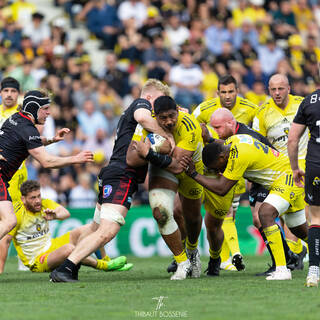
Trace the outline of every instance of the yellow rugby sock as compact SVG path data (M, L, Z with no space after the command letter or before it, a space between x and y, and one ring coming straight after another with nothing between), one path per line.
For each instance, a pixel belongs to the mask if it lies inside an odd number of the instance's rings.
M230 256L230 250L228 244L226 240L224 240L222 245L221 250L220 256L221 258L221 262L224 262L228 260Z
M240 253L239 243L238 239L237 230L235 224L235 220L234 222L233 217L226 217L222 225L223 232L224 230L225 241L227 241L229 249L230 249L231 253L232 256L237 253Z
M276 266L286 266L286 260L284 251L281 237L280 230L277 224L275 224L271 226L264 229L263 230L265 234L272 252L274 257Z
M177 256L174 256L174 258L178 264L187 260L188 259L186 253L184 249L182 252L182 253Z
M107 261L101 259L97 259L97 267L96 265L95 269L102 270L106 270L108 269L108 265Z
M105 261L110 261L111 259L107 254L101 259Z
M221 247L220 250L216 251L215 251L210 248L209 249L210 257L213 259L218 259L221 253Z
M295 253L295 254L299 254L303 250L303 246L301 240L301 239L296 240L298 241L294 241L290 239L286 239L286 241L291 251Z
M191 251L195 250L196 248L197 250L198 245L198 241L197 239L196 243L192 243L190 242L188 236L186 239L186 248Z

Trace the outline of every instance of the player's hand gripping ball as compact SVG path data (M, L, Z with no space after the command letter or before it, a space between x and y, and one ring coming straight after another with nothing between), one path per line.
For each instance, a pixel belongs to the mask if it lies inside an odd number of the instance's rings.
M169 141L165 138L157 134L151 133L149 133L146 138L147 139L150 141L151 145L151 149L156 152L166 154L170 152L171 150L171 146Z

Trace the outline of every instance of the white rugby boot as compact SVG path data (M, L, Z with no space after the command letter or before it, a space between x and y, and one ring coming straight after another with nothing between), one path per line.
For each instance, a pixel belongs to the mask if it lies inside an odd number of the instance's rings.
M177 269L175 273L171 276L170 280L183 280L190 276L192 271L192 266L190 261L189 259L185 261L177 264Z
M194 278L199 278L201 275L201 264L200 255L198 249L192 250L192 251L187 249L187 255L190 261L192 268L191 277Z
M232 271L237 271L237 268L232 264L231 257L229 259L223 262L221 262L220 267L221 270Z
M305 286L308 287L318 287L319 279L319 267L315 266L310 266L309 269L308 274L306 280Z
M278 266L275 271L273 271L270 275L266 277L266 280L291 280L292 278L291 274L291 270L290 270L285 266Z

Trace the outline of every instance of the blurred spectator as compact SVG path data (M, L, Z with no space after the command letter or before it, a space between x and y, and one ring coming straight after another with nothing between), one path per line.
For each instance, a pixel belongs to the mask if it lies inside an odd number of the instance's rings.
M273 29L274 27L274 34L276 39L287 39L289 35L295 32L296 30L296 24L295 17L292 11L292 6L289 0L284 0L280 2L280 5L279 10L276 11L273 16L274 22Z
M175 90L175 99L178 104L187 109L192 110L192 106L200 104L203 100L203 96L199 89L203 79L203 75L202 71L198 65L194 64L192 60L192 56L190 52L182 52L181 55L180 63L172 67L170 72L169 79Z
M247 99L253 103L259 106L263 104L266 100L268 97L265 91L265 87L264 83L260 81L255 81L257 82L254 82L252 90L247 91L244 96Z
M303 67L305 63L305 55L303 49L303 42L302 37L298 34L294 34L289 37L288 42L289 47L286 53L286 57L287 56L291 66L297 75L299 77L303 77Z
M208 48L213 54L218 55L222 53L222 47L224 42L231 42L232 40L232 35L228 29L224 27L224 22L225 21L218 17L217 18L212 20L212 24L205 30L205 34L206 44Z
M262 69L262 70L265 74L269 76L273 74L276 71L279 61L283 59L285 55L284 54L283 50L276 45L275 41L271 36L267 41L266 45L260 45L257 50L258 54L258 58L260 62Z
M181 23L180 17L178 13L171 13L173 14L169 17L168 24L165 29L166 37L167 43L168 41L168 46L172 51L176 52L180 52L180 48L183 43L190 37L190 32L188 28Z
M313 15L311 9L308 5L308 1L306 0L296 0L294 4L292 6L292 10L294 14L297 27L300 32L305 32L307 29L308 22L313 19Z
M114 140L110 138L107 134L107 132L100 128L96 131L96 135L92 137L89 137L83 146L83 149L86 150L92 151L94 153L99 152L103 154L105 159L109 161L110 158L112 153L113 148Z
M118 8L118 15L120 20L121 20L125 27L133 24L136 28L140 28L147 17L147 8L145 4L141 1L139 0L126 0L121 2Z
M153 44L151 48L145 51L143 57L143 61L147 69L147 78L155 78L163 81L166 73L170 71L171 66L173 62L173 60L167 48L165 48L163 39L160 35L153 38Z
M204 60L202 60L200 64L203 74L203 81L201 85L201 91L204 95L204 99L207 100L216 97L216 95L218 84L219 79L213 68L213 67L208 61Z
M233 44L235 49L238 50L242 47L243 42L245 41L249 42L252 48L257 49L258 45L258 34L251 20L247 18L243 20L241 28L237 28L234 32L233 35Z
M110 5L104 0L92 0L88 5L92 4L90 8L86 14L86 21L89 31L93 33L96 37L103 40L103 49L113 49L117 39L117 35L119 31L120 23L117 15L117 11L115 7Z
M62 5L63 5L64 8L66 13L68 14L70 19L71 27L74 28L76 27L76 16L82 9L85 4L85 3L89 2L86 0L58 0L58 3Z
M256 50L253 49L250 44L248 40L244 40L242 43L242 45L239 51L238 50L241 63L249 70L252 66L254 60L256 60L258 56Z
M154 37L162 35L164 28L161 21L161 16L158 9L153 6L151 6L147 8L147 18L142 26L138 31L143 37L148 38L150 42L151 42Z
M10 50L20 50L21 46L21 42L22 34L21 29L18 25L12 18L8 18L4 27L2 30L2 41L10 41Z
M67 33L65 29L66 25L66 21L64 18L60 17L59 17L52 22L51 37L51 38L53 45L66 45L68 38L68 37Z
M80 184L72 188L69 197L69 207L72 208L94 208L96 203L96 194L94 190L92 189L91 184L91 178L89 173L81 173L78 177L78 183Z
M79 122L79 125L82 131L89 139L89 137L93 137L95 136L98 129L102 129L107 132L108 132L108 124L105 118L102 113L102 112L95 110L95 106L92 100L86 100L83 106L83 110L79 112L77 118Z
M24 92L34 89L36 86L36 82L31 73L32 69L32 65L31 61L25 61L23 65L15 68L10 74L13 78L14 78L20 83L21 91Z
M76 41L75 47L70 51L69 56L71 57L80 58L86 55L88 55L88 53L84 48L84 39L82 38L78 38Z
M15 21L19 22L20 25L25 25L30 22L31 22L32 15L36 10L36 6L32 3L28 2L24 0L17 0L12 3L12 4L10 8L11 10L12 16L14 20Z
M255 82L259 82L258 81L263 83L266 88L268 85L269 76L265 73L263 72L260 61L259 60L255 60L252 62L252 66L244 77L243 82L250 88L248 89L253 89L253 86Z
M26 25L23 29L23 34L29 36L32 41L32 44L35 46L39 45L43 40L51 38L50 37L50 29L48 25L44 20L44 15L39 12L36 12L32 14L32 21Z
M224 42L222 45L222 50L221 54L218 55L216 59L217 68L219 68L219 64L223 65L223 66L227 72L229 72L229 68L232 62L235 61L239 60L239 56L236 56L236 52L234 51L231 43L229 42Z
M42 168L40 168L38 174L38 180L40 184L40 188L41 196L43 199L49 199L57 202L58 200L58 195L56 191L52 186L52 180L50 174L50 170Z
M110 86L122 97L124 97L130 90L128 73L125 72L119 69L117 65L118 60L116 55L113 53L109 53L106 57L106 63L105 70L102 71L101 78L105 79Z

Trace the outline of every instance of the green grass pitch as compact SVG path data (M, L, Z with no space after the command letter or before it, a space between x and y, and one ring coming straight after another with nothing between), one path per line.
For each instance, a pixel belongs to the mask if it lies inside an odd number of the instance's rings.
M220 277L209 278L204 275L199 279L188 279L184 281L170 281L166 268L171 259L157 257L145 259L129 257L129 262L134 262L134 268L128 272L103 272L84 267L80 270L78 283L49 283L49 274L34 274L30 272L17 271L17 262L15 258L8 259L5 271L0 277L1 297L0 320L38 320L64 320L145 319L191 319L230 320L266 319L296 320L319 319L320 295L320 288L308 288L304 287L307 265L303 271L293 271L293 281L267 281L262 277L255 277L255 273L265 270L269 258L265 257L245 257L247 268L245 272L232 272L222 271ZM203 258L203 272L206 267L208 258Z

